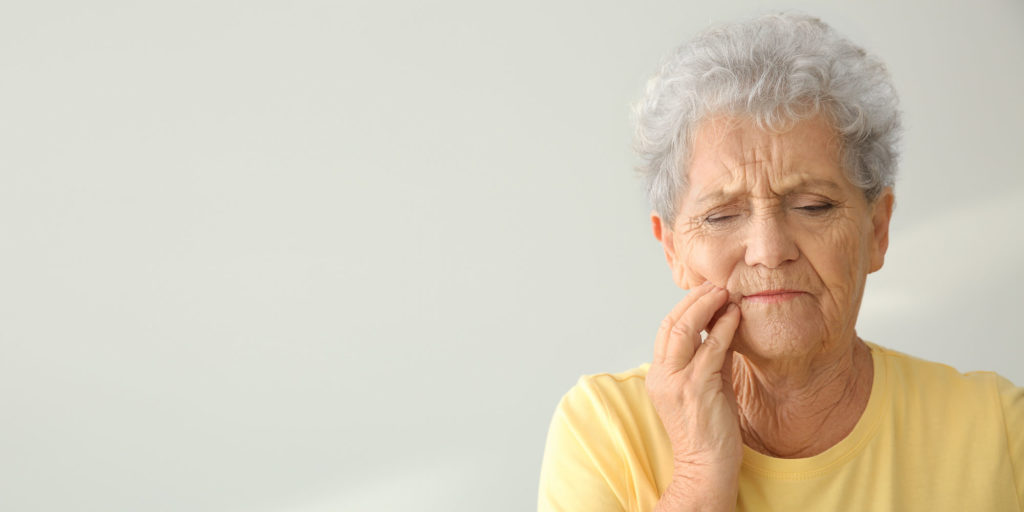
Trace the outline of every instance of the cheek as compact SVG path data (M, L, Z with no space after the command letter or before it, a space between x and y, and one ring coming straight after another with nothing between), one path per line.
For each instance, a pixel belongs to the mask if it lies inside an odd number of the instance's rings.
M838 224L825 235L818 239L809 258L824 282L837 307L845 310L858 300L869 261L869 256L865 250L866 246L856 223L851 220Z
M680 267L682 280L680 284L683 288L690 289L700 285L706 281L710 281L719 286L726 286L737 262L737 252L736 245L722 239L696 238L688 241L682 249Z

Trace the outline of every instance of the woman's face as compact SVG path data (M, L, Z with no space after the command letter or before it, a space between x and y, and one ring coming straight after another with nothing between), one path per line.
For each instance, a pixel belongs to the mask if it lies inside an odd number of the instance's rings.
M676 283L687 290L708 280L727 289L743 316L732 347L751 358L770 359L811 356L820 351L832 349L851 343L866 275L881 268L887 245L893 198L890 188L871 204L866 201L861 190L849 182L841 168L838 136L822 116L800 122L783 134L760 130L748 119L721 116L705 122L695 136L688 177L689 182L672 229L663 233L659 217L652 215L656 236L663 244Z

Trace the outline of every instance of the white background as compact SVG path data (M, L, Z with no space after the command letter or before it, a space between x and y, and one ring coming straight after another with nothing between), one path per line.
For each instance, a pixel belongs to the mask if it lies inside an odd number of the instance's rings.
M891 247L885 269L870 278L858 329L865 339L965 370L988 369L1024 384L1022 335L1024 147L1024 3L1014 0L826 3L792 2L342 2L205 0L169 2L4 2L0 10L0 509L14 511L196 511L529 510L533 507L546 427L558 399L582 373L625 370L647 360L657 323L683 293L672 285L659 244L653 239L630 145L629 107L664 54L708 24L792 6L820 16L887 62L903 99L906 133Z

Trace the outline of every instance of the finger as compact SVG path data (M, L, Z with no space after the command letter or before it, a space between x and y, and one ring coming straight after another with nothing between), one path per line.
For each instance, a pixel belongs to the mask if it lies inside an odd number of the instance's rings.
M656 338L654 361L659 363L664 361L666 349L670 332L673 327L678 321L682 314L698 300L712 290L714 287L710 281L706 281L691 290L682 300L677 303L673 309L663 320L659 328Z
M706 281L699 286L694 288L680 301L676 304L672 310L663 320L659 328L656 338L654 358L654 362L660 363L664 361L666 348L669 334L681 315L694 303L701 297L705 295L714 288L710 281Z
M733 360L735 356L735 351L731 349L725 351L725 355L723 359L723 364L721 370L723 381L731 385L732 380L733 366Z
M730 303L725 312L717 322L693 358L694 371L700 374L705 375L722 370L727 352L732 343L741 316L739 306Z
M733 373L733 362L736 355L735 351L731 349L726 351L722 367L721 375L723 390L733 410L736 410L737 406L735 391L732 385L733 381L732 377Z
M710 320L715 311L721 307L728 298L728 293L724 290L719 288L705 294L684 312L669 332L668 339L666 343L664 362L678 368L684 367L689 363L700 344L701 338L700 334Z
M713 315L711 319L708 323L704 330L710 333L711 330L713 330L714 326L721 317L726 311L728 307L729 303L727 303L722 305Z

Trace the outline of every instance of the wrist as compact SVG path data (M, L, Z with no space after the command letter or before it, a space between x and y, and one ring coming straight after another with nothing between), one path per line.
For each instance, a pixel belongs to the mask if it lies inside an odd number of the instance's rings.
M717 512L731 512L735 510L738 493L738 472L732 474L726 471L708 471L700 472L694 471L691 466L682 471L678 469L674 472L670 483L663 494L659 503L658 511Z

